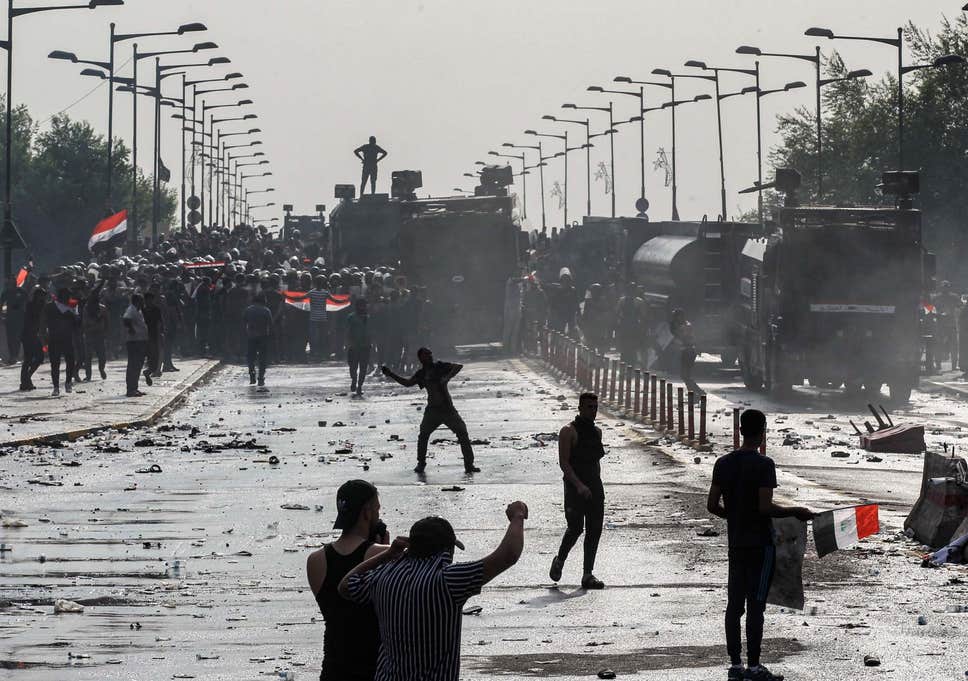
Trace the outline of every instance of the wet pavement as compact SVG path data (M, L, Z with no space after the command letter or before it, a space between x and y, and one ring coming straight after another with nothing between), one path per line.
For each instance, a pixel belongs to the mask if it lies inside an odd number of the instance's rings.
M95 364L92 380L77 383L70 395L63 390L64 368L61 374L61 395L53 397L49 364L42 365L32 377L38 389L25 393L19 391L20 365L6 365L0 368L0 446L25 443L37 439L61 437L75 437L101 428L131 424L147 424L208 375L218 364L217 360L199 358L180 360L177 372L167 372L154 379L151 387L146 386L142 378L141 388L145 395L139 398L127 398L125 379L126 360L109 361L106 366L107 379L101 380Z
M420 516L437 513L449 518L468 548L466 558L480 558L496 546L505 529L504 506L516 498L528 502L531 511L523 560L469 603L483 609L465 617L462 678L520 677L590 678L606 667L626 679L725 679L722 621L725 593L725 527L705 512L705 494L714 454L704 454L661 440L645 427L602 414L605 436L606 524L596 573L609 585L602 593L579 590L581 548L576 546L559 588L552 588L546 573L564 527L554 432L574 415L575 389L556 382L529 360L473 362L451 383L456 403L468 425L482 473L466 478L456 443L446 429L436 433L425 482L411 472L423 393L373 379L363 400L349 397L344 366L272 368L267 392L250 388L243 368L226 366L153 427L91 435L68 447L21 446L0 457L1 520L0 541L12 549L0 555L0 679L261 679L289 669L300 679L318 678L323 624L303 577L306 554L333 538L334 491L346 478L365 477L380 487L384 518L393 533L403 533ZM770 447L781 471L779 493L822 510L869 498L885 503L881 536L819 560L810 547L805 568L807 607L802 613L769 608L764 662L792 679L856 679L908 675L931 679L965 678L968 615L953 610L968 601L968 573L958 568L921 570L915 544L896 535L920 482L920 456L885 455L879 464L868 463L852 446L848 459L830 459L826 437L853 439L844 418L820 419L828 414L864 413L832 395L800 394L788 405L772 405L738 387L729 373L710 386L711 431L719 454L730 444L731 404L756 403L787 414L770 428L794 428L810 446ZM921 392L897 419L930 416L931 441L957 441L968 412L963 402ZM83 603L84 613L53 615L56 598ZM864 667L867 653L880 657L881 667ZM60 482L60 487L28 483L39 478Z

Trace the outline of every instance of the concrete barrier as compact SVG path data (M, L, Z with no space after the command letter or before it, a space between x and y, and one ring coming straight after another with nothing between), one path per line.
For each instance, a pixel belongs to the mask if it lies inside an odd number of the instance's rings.
M929 451L925 453L922 483L919 497L905 521L904 528L913 531L915 539L933 548L945 546L963 528L968 532L968 484L965 480L965 472L968 468L964 459L957 457L950 457Z

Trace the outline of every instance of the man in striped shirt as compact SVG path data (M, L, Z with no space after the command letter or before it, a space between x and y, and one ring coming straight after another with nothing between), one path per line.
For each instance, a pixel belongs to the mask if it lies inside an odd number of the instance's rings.
M328 352L327 313L327 300L330 294L326 287L326 278L319 274L314 280L314 288L307 293L310 304L309 327L309 338L311 354L314 359L327 359Z
M386 551L363 562L347 574L339 585L339 594L359 604L373 604L379 622L381 645L375 681L457 681L459 677L462 609L469 598L480 593L481 587L515 564L524 549L524 520L529 516L526 504L516 500L505 509L510 524L501 543L495 551L481 560L465 563L451 563L455 548L464 549L449 522L439 517L424 518L413 525L409 537L398 537Z

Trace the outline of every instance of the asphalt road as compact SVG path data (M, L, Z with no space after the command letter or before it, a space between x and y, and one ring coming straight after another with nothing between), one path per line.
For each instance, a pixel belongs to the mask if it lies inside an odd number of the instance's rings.
M344 366L272 368L266 393L250 388L242 368L226 367L153 428L92 436L69 448L21 447L0 458L2 520L19 519L27 526L0 528L0 540L13 549L0 555L0 679L261 679L281 670L294 670L297 680L318 678L323 625L304 578L305 556L331 538L336 487L350 477L365 477L380 487L384 518L393 533L405 533L412 521L431 513L448 517L467 546L467 558L478 558L496 547L505 527L504 506L520 498L531 506L524 558L470 603L483 609L464 618L463 678L589 678L608 667L624 679L725 679L722 627L726 575L724 526L705 512L705 493L713 460L728 447L731 404L755 403L782 417L771 422L770 451L781 471L779 493L822 510L871 498L884 504L881 536L819 560L810 546L805 569L807 608L801 613L769 608L764 662L790 679L965 678L968 615L947 611L968 601L968 575L957 569L921 570L914 543L895 537L920 481L920 457L887 455L875 465L856 450L845 417L862 415L864 407L807 391L786 405L770 404L738 387L731 375L718 375L710 387L716 452L699 456L679 444L646 445L658 437L647 429L604 414L607 521L597 573L609 586L602 593L580 591L580 545L572 555L560 586L552 588L546 573L564 526L554 432L575 413L575 390L553 380L528 360L470 362L451 388L471 432L482 473L468 479L449 432L438 430L425 482L411 472L423 394L373 380L363 400L349 398ZM928 419L932 442L959 442L968 409L953 398L918 393L899 419ZM52 614L57 597L87 604L82 614ZM778 445L780 428L792 428L802 439L800 447ZM865 654L880 656L881 667L864 667ZM830 448L850 450L847 459L831 459ZM724 534L698 537L706 527Z

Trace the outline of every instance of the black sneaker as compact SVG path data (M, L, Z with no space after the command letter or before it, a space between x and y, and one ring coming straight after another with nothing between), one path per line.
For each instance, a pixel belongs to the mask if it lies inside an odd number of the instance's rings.
M101 379L106 381L107 375L104 369L99 369Z
M263 387L265 386L265 382L264 378L260 378L258 381L258 385L259 387Z
M250 374L249 379L250 379L249 382L250 385L254 385L256 382L256 378L254 374Z
M482 470L472 464L470 465L465 465L465 473L468 474L478 473Z
M600 590L605 588L604 583L593 575L586 575L581 582L581 588L588 590Z
M426 462L418 462L413 471L419 475L424 474L426 466Z
M558 583L561 578L564 565L564 561L556 555L552 562L549 572L549 576L552 581Z
M731 665L728 670L727 675L727 681L743 681L746 670L742 664L738 665Z
M144 371L143 374L145 381L148 386L151 386L153 383L152 377L150 371Z
M762 665L757 665L747 669L743 677L744 680L749 681L783 681L783 675L775 675Z

